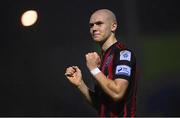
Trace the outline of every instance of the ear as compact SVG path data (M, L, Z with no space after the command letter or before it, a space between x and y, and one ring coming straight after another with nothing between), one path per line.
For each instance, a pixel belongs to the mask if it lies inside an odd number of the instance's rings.
M112 31L115 32L117 28L117 23L112 23Z

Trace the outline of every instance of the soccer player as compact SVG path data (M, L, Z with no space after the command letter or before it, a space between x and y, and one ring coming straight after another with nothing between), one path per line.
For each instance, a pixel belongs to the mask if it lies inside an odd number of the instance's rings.
M115 35L115 32L117 28L117 21L115 16L113 12L107 9L101 9L96 11L91 15L89 23L90 27L90 32L93 40L101 46L102 54L101 58L96 52L91 52L85 55L86 61L86 65L90 72L91 72L92 76L96 81L95 87L93 91L89 89L83 80L81 70L76 66L72 66L67 68L65 74L67 78L71 83L77 87L80 92L84 95L86 99L92 106L98 110L99 116L104 117L114 117L118 116L123 117L127 117L125 116L131 117L135 116L136 108L136 81L135 77L136 67L136 62L134 53L118 41Z

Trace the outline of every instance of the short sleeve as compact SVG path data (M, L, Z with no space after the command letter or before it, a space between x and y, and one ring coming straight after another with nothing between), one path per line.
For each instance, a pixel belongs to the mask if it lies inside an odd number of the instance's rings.
M133 76L134 76L135 72L136 60L134 54L131 50L127 49L123 49L123 50L118 49L116 50L115 50L113 62L113 70L114 78L120 78L125 79L129 81L130 81Z

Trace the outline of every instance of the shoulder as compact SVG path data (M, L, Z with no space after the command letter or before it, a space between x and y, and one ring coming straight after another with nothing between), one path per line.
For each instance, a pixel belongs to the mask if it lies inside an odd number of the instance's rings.
M118 59L120 61L124 61L131 62L135 63L136 61L135 55L133 51L130 49L126 48L120 49L121 48L116 48L114 52L115 59Z
M130 55L131 56L135 57L134 51L126 46L124 43L118 42L117 42L115 46L114 51L115 55L120 55L125 56L125 57Z
M114 50L117 51L126 51L126 50L130 52L134 52L123 43L118 41L118 43L117 41L114 47Z
M133 54L134 56L134 54L133 50L132 50L128 48L116 48L115 47L114 52L119 54L122 55L126 55Z

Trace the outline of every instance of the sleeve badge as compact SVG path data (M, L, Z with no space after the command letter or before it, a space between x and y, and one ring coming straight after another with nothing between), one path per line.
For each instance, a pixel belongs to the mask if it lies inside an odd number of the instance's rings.
M131 52L127 50L124 50L120 52L120 60L124 60L131 61Z

